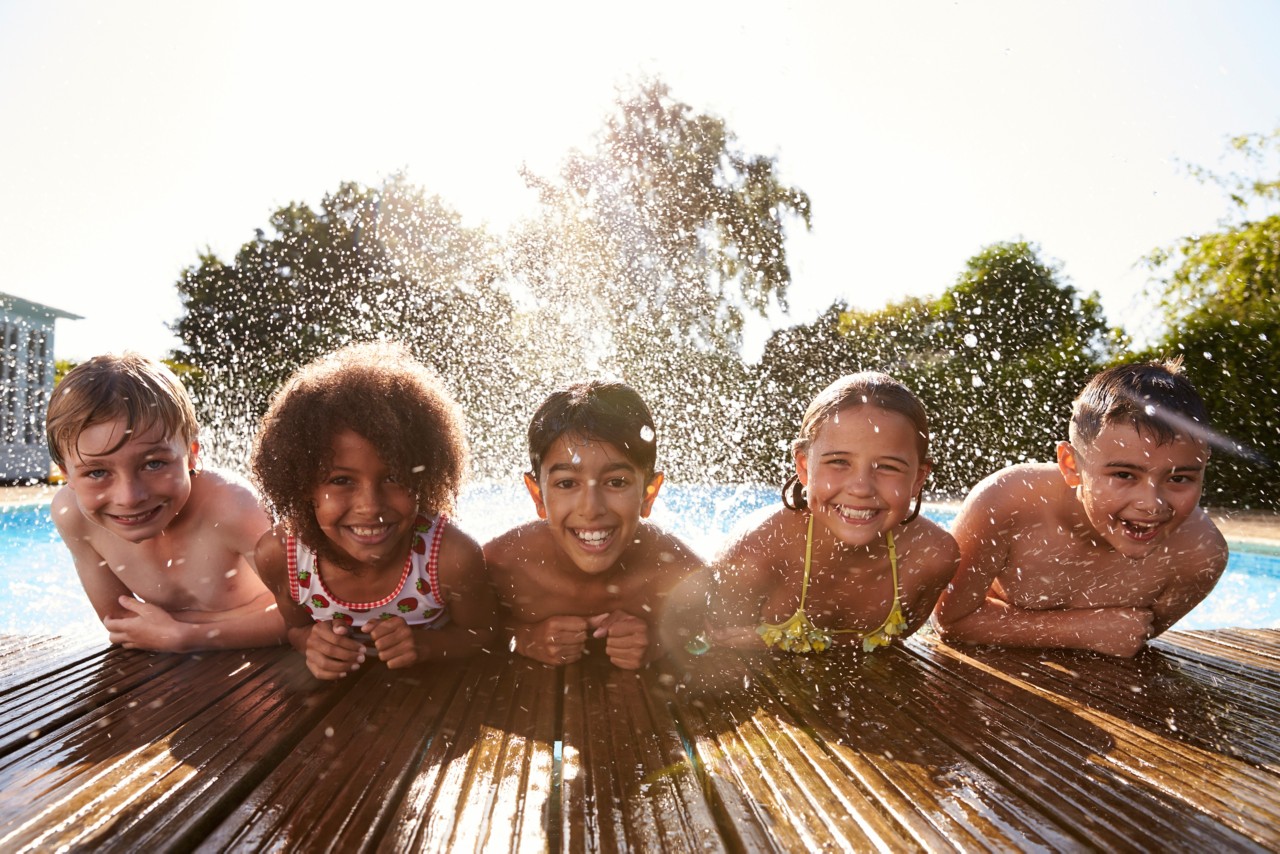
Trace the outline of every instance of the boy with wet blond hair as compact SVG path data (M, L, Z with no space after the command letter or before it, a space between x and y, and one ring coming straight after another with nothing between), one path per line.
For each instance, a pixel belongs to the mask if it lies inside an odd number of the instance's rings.
M252 561L257 542L270 522L247 483L229 474L200 468L197 419L190 398L179 380L160 362L132 353L100 355L71 370L56 388L47 410L46 427L50 453L67 483L54 496L51 509L56 528L71 553L79 578L111 641L127 648L174 652L277 644L284 640L284 625L272 596L255 572Z
M1199 503L1209 451L1207 417L1203 401L1181 372L1180 361L1119 365L1095 375L1074 402L1068 440L1057 446L1057 464L1027 464L1007 468L983 480L966 498L952 528L961 552L960 570L938 605L936 621L947 640L1010 646L1080 648L1128 658L1186 614L1210 592L1226 566L1226 542Z

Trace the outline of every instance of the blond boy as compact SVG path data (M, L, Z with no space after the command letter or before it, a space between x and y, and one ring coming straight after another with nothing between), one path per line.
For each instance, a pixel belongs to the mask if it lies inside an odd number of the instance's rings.
M51 455L67 482L52 501L53 522L72 555L81 584L114 643L130 648L173 652L276 644L284 639L284 626L271 594L257 576L251 563L257 541L269 527L269 520L248 485L228 474L201 469L195 412L184 387L163 364L133 353L98 356L72 370L59 384L48 407L46 424Z
M962 554L959 572L938 606L936 619L947 640L1012 646L1076 648L1129 657L1186 614L1210 592L1226 566L1228 546L1199 503L1209 453L1207 419L1203 402L1175 362L1123 365L1103 371L1090 381L1074 403L1068 441L1057 445L1057 464L1027 464L1003 469L980 483L965 500L952 529Z

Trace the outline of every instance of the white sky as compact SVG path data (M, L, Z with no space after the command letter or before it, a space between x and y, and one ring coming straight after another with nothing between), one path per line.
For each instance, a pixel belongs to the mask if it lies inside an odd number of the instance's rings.
M1135 262L1153 247L1213 226L1226 209L1220 195L1187 177L1176 161L1215 165L1229 136L1280 126L1280 2L1196 2L829 2L465 3L316 2L80 2L0 1L0 290L81 314L84 321L59 321L55 352L63 359L128 348L163 357L176 343L165 326L181 313L173 282L206 246L228 260L277 207L296 200L313 204L345 179L373 185L398 169L475 221L502 228L534 204L517 173L522 162L549 174L569 148L585 146L610 109L616 86L656 74L687 104L724 116L746 150L778 156L784 179L810 192L814 231L789 241L793 262L792 321L808 321L839 296L867 309L907 294L939 294L983 245L1021 237L1037 242L1081 291L1100 291L1110 320L1138 331L1149 310Z

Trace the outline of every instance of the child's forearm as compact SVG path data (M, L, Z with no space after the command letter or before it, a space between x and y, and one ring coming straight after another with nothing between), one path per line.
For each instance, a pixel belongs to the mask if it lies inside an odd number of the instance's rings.
M1150 610L1140 608L1082 608L1051 610L1034 610L1022 609L996 598L988 598L981 606L963 617L940 626L943 635L948 640L979 644L1042 648L1087 649L1114 655L1131 656L1139 650L1146 639L1150 624Z
M179 612L172 615L181 627L187 651L257 647L277 645L291 639L273 598L268 593L248 605L225 612Z

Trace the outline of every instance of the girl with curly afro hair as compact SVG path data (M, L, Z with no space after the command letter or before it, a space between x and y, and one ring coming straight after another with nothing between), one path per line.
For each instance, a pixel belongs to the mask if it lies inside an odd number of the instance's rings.
M480 650L492 637L496 605L479 545L447 520L464 477L468 453L460 411L436 374L397 344L351 345L301 367L275 394L259 426L252 457L253 475L277 523L258 543L255 565L278 602L292 645L304 654L314 676L332 681L360 668L370 653L394 669L435 658L459 658Z

